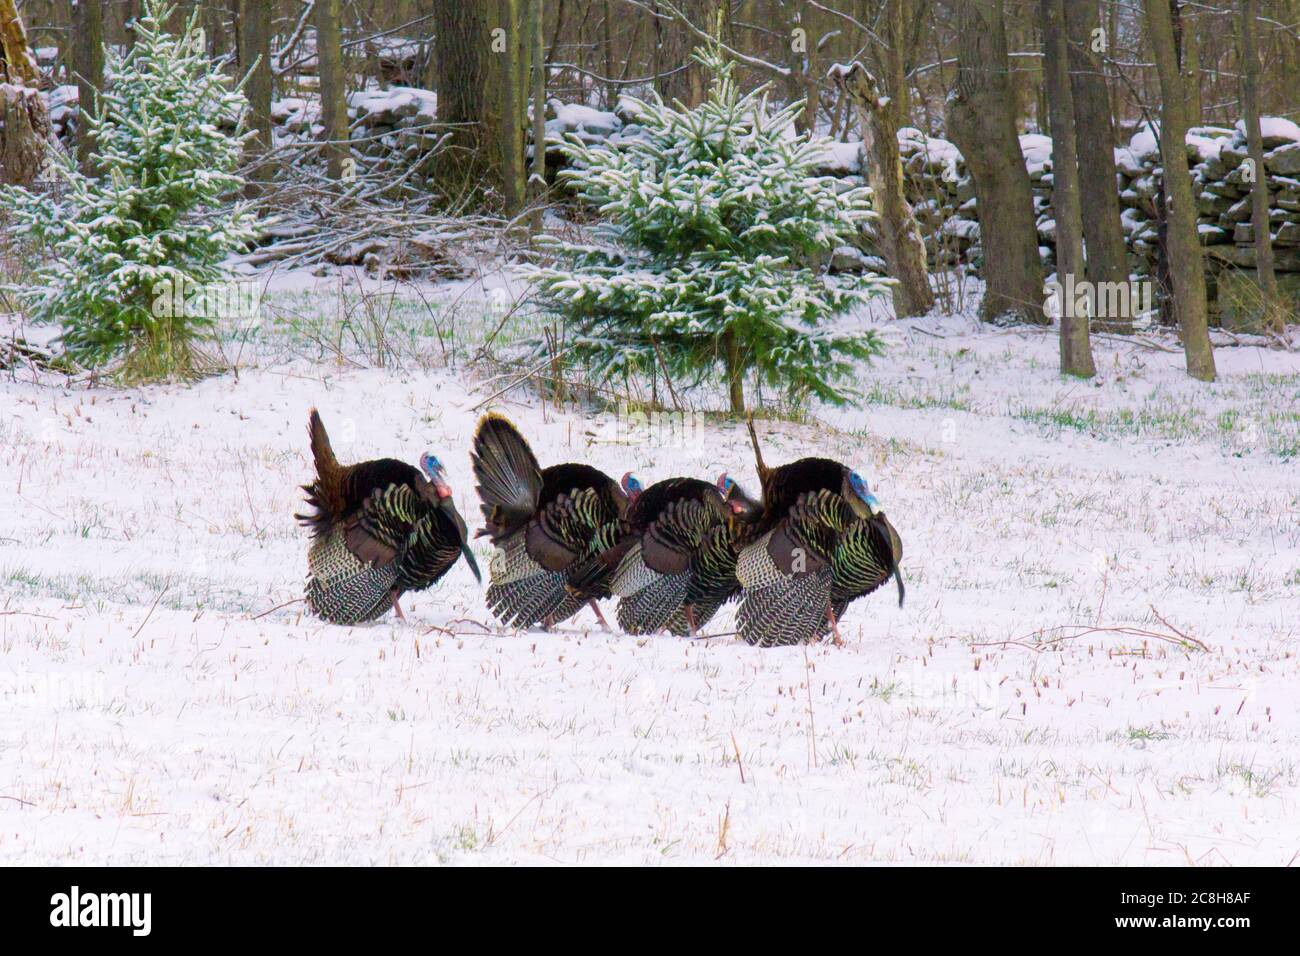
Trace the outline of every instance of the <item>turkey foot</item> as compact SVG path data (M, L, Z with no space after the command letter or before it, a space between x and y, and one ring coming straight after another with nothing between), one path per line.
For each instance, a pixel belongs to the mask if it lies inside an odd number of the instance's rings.
M407 621L398 601L399 595L395 590L392 594L392 605L398 619L404 623Z
M694 609L692 605L687 604L684 608L685 617L688 623L690 636L693 640L698 637L698 629L694 613Z

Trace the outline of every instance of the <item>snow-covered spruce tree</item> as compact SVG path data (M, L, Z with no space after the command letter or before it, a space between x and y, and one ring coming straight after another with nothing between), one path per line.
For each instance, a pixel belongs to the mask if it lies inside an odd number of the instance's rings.
M247 103L238 87L205 56L192 18L181 36L167 34L162 27L174 9L163 0L147 0L135 27L136 42L124 56L105 46L108 82L92 110L84 103L95 145L93 178L82 174L66 154L52 160L60 188L39 194L15 187L0 193L0 208L10 212L15 232L33 241L47 257L17 294L34 319L62 323L62 343L71 359L91 367L122 358L120 373L126 381L189 376L196 370L195 343L211 331L214 316L187 314L183 293L226 278L223 259L256 236L255 220L244 205L233 201L245 183L237 174L244 137L228 130L242 118Z
M536 299L548 311L565 317L568 341L600 380L623 379L664 364L672 375L697 381L719 366L724 369L732 414L745 414L744 381L747 373L799 400L812 396L839 405L853 393L845 384L854 360L878 355L882 346L873 331L830 328L828 321L887 289L887 280L875 275L828 275L820 264L836 246L853 237L869 213L869 189L859 188L837 195L832 180L811 174L823 142L794 133L801 103L770 112L765 87L743 95L732 77L733 66L714 45L694 54L713 74L708 99L691 111L661 102L631 101L645 134L620 149L564 145L572 166L561 174L605 217L588 245L549 239L557 263L528 269Z

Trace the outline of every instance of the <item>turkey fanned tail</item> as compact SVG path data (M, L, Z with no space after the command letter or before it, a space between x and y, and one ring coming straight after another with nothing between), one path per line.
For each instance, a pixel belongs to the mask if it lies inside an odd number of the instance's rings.
M488 532L496 539L521 527L532 518L538 505L543 483L539 464L528 443L509 421L497 415L488 414L481 421L476 432L471 460Z

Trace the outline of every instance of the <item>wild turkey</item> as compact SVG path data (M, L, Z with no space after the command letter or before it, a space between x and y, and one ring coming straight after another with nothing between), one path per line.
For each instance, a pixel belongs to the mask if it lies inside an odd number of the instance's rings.
M850 602L877 589L892 576L896 580L901 608L906 590L898 567L902 554L901 540L863 478L837 461L821 458L807 458L773 469L766 468L752 421L749 425L763 494L763 514L753 525L753 540L741 550L736 571L744 593L737 618L739 631L748 643L763 646L794 644L823 637L830 629L837 645L842 643L837 622Z
M743 498L733 481L728 487L692 478L670 478L645 488L631 472L621 482L631 502L617 533L617 541L589 564L600 574L610 574L609 590L620 598L616 613L619 625L628 634L647 634L666 629L673 634L694 636L726 601L740 592L735 575L737 526L742 520L759 515L758 504Z
M423 590L444 576L459 556L463 554L477 580L482 578L469 545L466 526L456 509L442 464L429 452L419 459L422 471L395 459L386 458L344 466L337 461L321 418L314 408L309 417L309 432L316 473L315 481L304 487L311 513L294 516L309 529L313 539L308 558L307 604L318 615L331 623L348 625L373 620L391 608L404 620L398 600L404 592Z
M609 571L593 572L590 562L616 540L618 523L627 510L627 498L617 482L594 467L573 462L541 468L526 440L506 418L490 413L479 422L471 457L486 526L475 536L488 535L497 549L491 562L487 604L497 619L507 626L525 628L541 624L548 629L572 616L587 603L605 627L609 627L595 600L608 596Z

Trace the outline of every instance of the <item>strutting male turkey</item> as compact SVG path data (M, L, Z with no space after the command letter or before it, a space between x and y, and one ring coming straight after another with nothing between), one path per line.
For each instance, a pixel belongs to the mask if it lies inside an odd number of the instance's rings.
M649 634L665 629L674 634L695 636L725 602L740 593L736 572L738 526L760 515L762 509L724 475L717 485L693 478L670 478L645 487L630 471L621 482L631 502L617 533L617 540L589 564L597 574L610 574L609 590L620 598L616 613L620 629L630 634Z
M777 468L766 467L752 422L749 427L762 487L763 513L752 526L753 538L740 552L736 573L743 590L737 621L740 634L751 645L768 646L795 644L823 637L829 629L839 645L838 621L850 602L877 589L892 576L897 583L900 607L906 591L898 566L902 556L901 539L863 478L839 462L823 458L805 458Z
M487 605L502 624L523 629L540 624L549 629L589 604L604 627L608 626L595 600L609 596L610 569L592 571L591 562L615 541L619 521L625 514L629 501L617 482L594 467L573 462L541 468L526 440L506 418L489 413L479 423L471 456L486 526L476 534L488 535L497 549L491 563Z
M404 619L398 600L404 592L424 590L445 575L461 554L478 580L482 578L469 545L465 523L455 508L443 465L429 452L420 457L421 470L389 457L345 466L337 462L320 415L313 408L309 420L309 433L316 473L315 481L305 487L310 513L296 516L312 533L306 599L310 609L328 622L347 625L373 620L391 608Z

